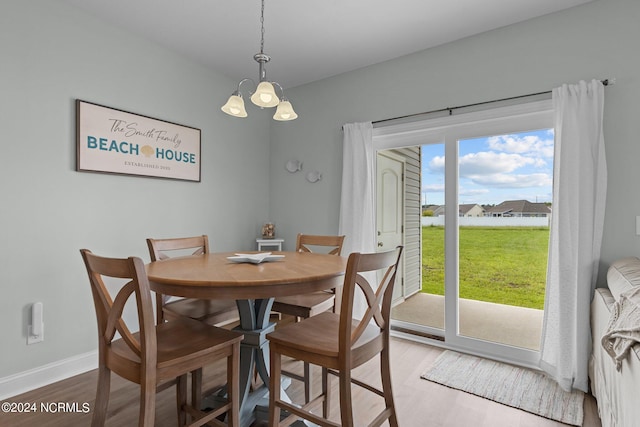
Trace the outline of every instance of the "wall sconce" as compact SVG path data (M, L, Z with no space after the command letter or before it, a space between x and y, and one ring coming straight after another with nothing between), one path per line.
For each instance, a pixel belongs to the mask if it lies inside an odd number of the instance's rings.
M311 183L315 183L321 180L322 179L322 175L320 172L316 171L312 171L312 172L307 173L306 177L307 181Z
M303 163L297 160L290 160L286 163L285 167L287 171L291 173L295 173L303 169L302 168Z

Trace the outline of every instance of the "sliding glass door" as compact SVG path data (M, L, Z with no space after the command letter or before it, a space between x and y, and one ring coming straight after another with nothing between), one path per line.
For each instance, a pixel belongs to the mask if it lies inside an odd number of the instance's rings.
M484 133L456 135L452 133L448 139L446 167L449 190L446 195L447 214L445 223L447 272L445 308L445 341L453 346L526 364L537 363L542 325L547 264L549 229L551 212L553 156L553 130L548 128L532 130L524 123L519 123L518 129L511 128L509 134L490 134Z
M422 244L422 291L394 307L395 319L406 331L413 324L419 333L439 336L446 347L526 365L536 365L538 358L544 298L552 186L553 144L552 119L548 102L534 106L520 106L465 115L448 124L439 119L423 123L424 128L418 130L415 123L408 131L396 133L395 142L388 128L376 143L385 145L402 144L422 138L422 178L429 176L432 181L423 180ZM403 312L402 304L410 304L413 309ZM416 302L419 298L424 304L422 308ZM430 315L420 315L421 310Z

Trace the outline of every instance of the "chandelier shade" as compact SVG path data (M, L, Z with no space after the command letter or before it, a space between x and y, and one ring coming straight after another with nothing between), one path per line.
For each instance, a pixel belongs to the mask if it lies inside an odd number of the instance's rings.
M223 112L235 117L247 117L247 113L245 108L243 99L239 93L238 94L234 93L234 94L230 96L226 104L221 108Z
M261 0L261 47L260 52L254 55L254 59L259 65L259 83L250 97L252 103L262 108L278 107L273 117L274 120L281 121L295 120L298 116L293 109L292 105L284 96L284 91L281 85L276 82L267 80L266 73L265 64L271 60L270 56L264 53L264 8L265 0ZM229 115L236 117L248 117L240 89L243 82L251 81L255 87L255 83L252 79L244 78L240 82L236 91L230 96L228 100L221 108L222 111ZM277 96L276 87L280 90L282 96Z
M274 120L281 121L287 121L296 119L298 116L292 107L290 102L284 99L281 99L277 107L276 111L273 117Z
M275 92L274 85L266 81L261 81L258 85L256 90L251 97L251 101L256 105L262 107L273 107L279 105L279 99Z

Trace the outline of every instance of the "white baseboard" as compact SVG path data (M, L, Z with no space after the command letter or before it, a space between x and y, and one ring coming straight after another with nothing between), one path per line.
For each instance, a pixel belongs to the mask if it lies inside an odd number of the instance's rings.
M6 377L0 379L0 400L6 400L6 399L50 384L97 368L98 362L98 352L95 350L90 352L78 355Z

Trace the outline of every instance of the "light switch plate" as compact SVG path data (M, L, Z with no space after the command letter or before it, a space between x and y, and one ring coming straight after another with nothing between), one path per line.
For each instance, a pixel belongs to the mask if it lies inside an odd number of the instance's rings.
M30 324L28 327L27 345L30 345L45 341L44 340L44 324L42 324L41 327L40 334L36 336L32 334L32 327Z

